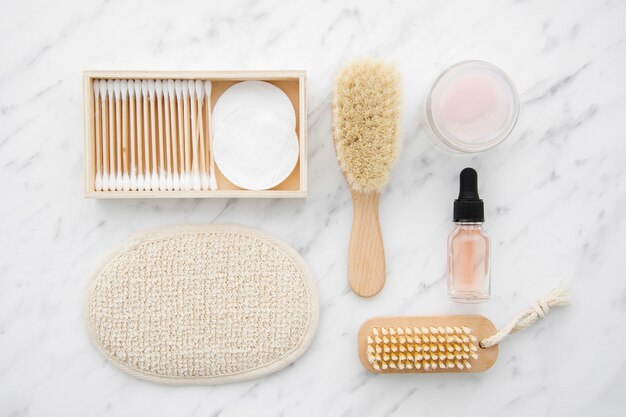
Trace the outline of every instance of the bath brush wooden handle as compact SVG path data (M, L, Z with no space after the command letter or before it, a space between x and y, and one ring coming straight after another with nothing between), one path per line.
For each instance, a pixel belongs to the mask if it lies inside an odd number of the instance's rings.
M363 297L370 297L376 295L384 287L386 276L386 266L383 242L378 213L379 199L379 192L365 193L353 192L353 222L349 248L348 269L348 275L349 285L356 294Z
M479 372L487 370L495 363L498 353L498 345L484 349L479 346L479 342L495 334L496 329L492 322L480 315L453 315L449 316L391 317L375 317L368 320L361 326L358 336L358 350L360 361L367 370L374 373L428 373L451 372Z

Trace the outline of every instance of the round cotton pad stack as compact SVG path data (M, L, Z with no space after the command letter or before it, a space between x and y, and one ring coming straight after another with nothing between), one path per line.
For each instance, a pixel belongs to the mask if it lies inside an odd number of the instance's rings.
M298 138L296 132L296 115L289 97L279 88L270 83L259 81L245 81L234 85L224 92L218 100L213 111L213 151L215 162L223 175L231 182L238 187L251 190L262 190L275 187L286 179L297 164L299 151Z

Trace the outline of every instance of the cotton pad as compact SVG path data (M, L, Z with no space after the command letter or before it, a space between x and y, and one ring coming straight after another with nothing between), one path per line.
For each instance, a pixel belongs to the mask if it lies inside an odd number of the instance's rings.
M297 164L299 152L298 139L296 133L288 122L280 119L273 111L256 108L243 108L231 114L219 128L215 126L213 141L213 148L215 163L224 176L231 182L239 187L250 190L262 190L272 188L279 184L287 178Z
M213 112L213 154L216 165L224 176L232 183L241 188L251 190L265 190L277 186L289 176L297 164L299 152L298 137L295 130L296 118L293 106L287 95L277 87L269 83L258 81L246 81L234 85L224 92L215 105Z
M295 111L290 99L281 89L270 83L261 81L243 81L232 86L224 92L216 103L211 116L216 127L224 122L233 112L244 108L259 109L270 109L277 114L280 119L290 123L294 130L296 125L296 116Z

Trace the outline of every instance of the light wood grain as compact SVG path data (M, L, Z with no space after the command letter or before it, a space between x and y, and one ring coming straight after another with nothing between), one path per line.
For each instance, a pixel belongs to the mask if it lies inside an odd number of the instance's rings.
M383 371L378 371L374 369L367 359L367 338L373 328L392 327L410 328L408 329L427 327L466 327L472 330L471 334L475 336L479 341L496 333L496 327L491 321L480 315L442 315L438 316L412 316L378 317L372 318L363 323L358 332L358 356L363 366L369 371L375 373L427 373L468 372L479 372L487 370L495 363L498 353L498 345L484 350L478 346L477 354L479 358L470 360L471 369L443 368L426 371L422 369L387 369Z
M371 297L380 292L384 286L386 278L386 266L384 248L378 213L379 199L379 193L361 193L352 191L353 205L353 219L348 258L348 277L349 285L356 294L363 297Z

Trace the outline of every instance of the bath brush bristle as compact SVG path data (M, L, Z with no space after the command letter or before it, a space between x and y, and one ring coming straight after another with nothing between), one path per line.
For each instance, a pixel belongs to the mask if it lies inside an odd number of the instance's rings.
M390 172L398 156L400 143L399 127L400 109L400 86L399 75L393 65L371 59L359 59L344 67L337 78L334 91L333 106L334 142L338 160L351 189L360 193L380 192L389 181Z
M377 318L368 320L362 327L359 334L359 355L363 364L368 370L379 373L422 372L471 372L487 370L494 362L497 356L497 346L485 350L479 347L479 340L492 335L496 332L495 326L483 316L468 315L464 316L401 317Z

